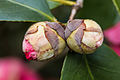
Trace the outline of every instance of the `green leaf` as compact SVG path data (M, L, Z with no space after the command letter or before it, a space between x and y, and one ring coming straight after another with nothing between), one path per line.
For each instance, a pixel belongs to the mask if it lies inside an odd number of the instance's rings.
M80 9L80 10L76 17L78 18L91 19L95 20L96 21L100 24L103 29L107 29L107 28L112 26L114 23L114 19L115 21L118 16L118 14L114 5L112 1L113 0L84 0L84 5L82 9Z
M49 0L47 0L48 4L50 9L53 9L63 4L56 2Z
M113 0L114 4L117 9L120 15L120 0Z
M47 4L46 0L0 0L0 20L3 21L31 21L33 22L47 20L53 20L53 18L54 18L49 9Z
M113 50L108 47L109 46L103 45L99 48L98 48L96 52L92 54L88 55L81 55L77 53L68 53L67 57L65 59L62 70L61 76L61 80L120 80L120 59Z

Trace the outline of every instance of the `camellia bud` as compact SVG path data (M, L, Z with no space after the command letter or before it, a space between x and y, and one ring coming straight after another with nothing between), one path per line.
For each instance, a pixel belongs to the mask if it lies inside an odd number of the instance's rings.
M86 20L78 19L74 19L76 20L69 21L66 28L65 33L65 37L67 41L68 46L74 51L82 54L88 54L93 53L96 49L97 48L102 45L103 41L103 35L101 27L94 21L93 20L85 19Z
M26 33L26 34L23 41L23 50L25 53L27 59L32 60L30 59L45 60L51 58L54 56L55 56L61 53L64 49L66 44L65 45L64 36L64 29L60 24L53 22L49 22L45 21L47 22L39 22L35 24L34 24L30 27Z

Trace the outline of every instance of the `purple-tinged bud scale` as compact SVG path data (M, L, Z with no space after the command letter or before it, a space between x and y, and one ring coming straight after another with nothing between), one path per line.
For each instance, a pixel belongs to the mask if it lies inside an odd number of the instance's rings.
M34 60L38 60L39 61L49 59L55 56L61 54L64 49L66 45L64 39L64 29L60 24L53 22L49 22L45 21L47 22L39 22L34 24L29 28L24 37L23 44L23 51L25 54L27 59L32 60L30 59Z
M95 21L87 19L84 20L80 19L74 19L76 20L69 21L65 30L65 36L67 43L69 47L69 48L78 53L85 54L89 54L93 53L96 49L102 45L103 41L103 33L101 28Z

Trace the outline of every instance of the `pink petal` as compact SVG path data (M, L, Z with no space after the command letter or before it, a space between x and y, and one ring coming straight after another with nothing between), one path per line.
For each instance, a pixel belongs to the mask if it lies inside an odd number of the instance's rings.
M34 51L34 48L33 50L32 45L28 42L29 41L24 39L23 42L23 51L26 52Z
M118 23L114 26L104 31L104 34L107 39L113 44L116 45L120 45L120 22Z
M26 58L26 59L30 60L35 59L37 58L36 54L37 56L37 52L33 51L34 52L25 52Z
M26 58L26 59L30 60L38 58L37 57L36 54L37 56L37 52L33 49L32 45L28 42L29 41L24 39L23 42L23 51L25 52Z
M21 63L23 62L18 59L8 58L4 58L6 59L0 59L0 80L43 80L41 79L43 78L39 77L38 76L34 71L29 68L23 63Z
M119 57L120 55L120 46L111 46L111 47L118 55Z

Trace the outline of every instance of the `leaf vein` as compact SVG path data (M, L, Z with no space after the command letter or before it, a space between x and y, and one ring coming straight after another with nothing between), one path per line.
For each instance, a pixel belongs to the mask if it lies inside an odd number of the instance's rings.
M115 73L119 73L120 75L120 72L114 71L112 69L110 70L106 68L102 67L92 64L89 65L91 65L102 70L109 72Z

